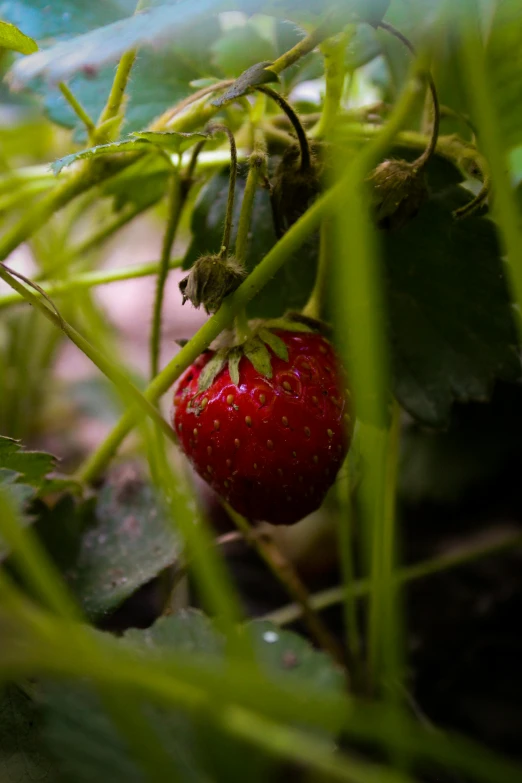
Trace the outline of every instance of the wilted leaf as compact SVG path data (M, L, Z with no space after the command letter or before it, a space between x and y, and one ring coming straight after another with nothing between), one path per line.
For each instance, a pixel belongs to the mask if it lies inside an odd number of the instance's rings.
M508 293L495 226L488 218L472 217L459 221L452 217L451 211L471 198L461 187L453 187L429 200L414 219L401 231L382 234L388 280L389 299L390 337L395 369L395 392L402 405L419 421L437 427L446 426L453 401L488 400L497 379L512 380L520 375L520 366L512 308Z
M155 489L142 478L137 468L127 465L115 471L99 492L94 512L94 517L83 535L77 561L67 574L69 582L87 615L94 618L112 611L139 588L151 580L167 567L175 564L181 550L180 540L173 531L166 511Z
M37 51L38 47L35 41L23 33L15 26L7 22L0 20L0 48L13 50L23 54L30 54Z

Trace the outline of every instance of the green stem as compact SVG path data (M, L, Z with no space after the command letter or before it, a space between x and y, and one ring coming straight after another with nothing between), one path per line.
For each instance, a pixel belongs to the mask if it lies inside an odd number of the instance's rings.
M337 482L337 494L339 505L338 541L343 585L347 586L344 603L345 642L349 655L349 665L354 688L357 692L361 686L362 674L362 645L355 597L348 589L355 584L354 544L353 535L353 513L351 491L351 477L349 469L349 460L346 461L342 480Z
M400 680L400 654L397 641L401 638L400 621L395 599L396 585L394 581L396 526L396 492L398 468L400 425L400 408L394 401L391 426L383 442L385 451L384 458L382 504L378 505L372 535L371 593L369 627L369 653L370 681L379 693L390 695L396 693L395 686Z
M440 107L436 87L432 75L428 69L426 75L427 82L431 93L433 106L433 123L431 135L428 145L422 154L414 163L418 170L424 168L433 155L436 149L440 126ZM391 24L381 21L378 26L392 35L396 38L416 57L417 52L411 41Z
M48 284L44 284L40 286L47 295L55 298L66 294L112 283L154 275L159 272L159 262L151 262L145 264L105 271L98 271L79 274L72 279ZM0 310L19 304L24 301L24 297L16 292L0 296ZM182 258L172 260L169 264L169 269L178 268L182 262Z
M490 557L499 555L510 550L522 547L522 533L505 535L500 541L474 546L462 552L441 555L419 563L396 570L393 575L393 581L396 586L402 586L440 573L455 568L468 565L485 557ZM363 598L371 594L371 582L368 578L353 582L345 586L339 586L316 593L310 597L312 606L317 610L322 610L344 601L349 597L354 598ZM265 620L281 625L286 625L294 622L301 617L301 610L299 605L295 603L280 608L264 616Z
M322 311L327 297L327 292L329 261L334 251L332 235L332 221L326 217L321 223L320 234L320 242L318 259L318 263L314 287L307 303L303 309L303 314L314 319L320 320Z
M154 305L152 327L150 342L150 359L151 365L150 370L152 379L158 374L161 333L161 322L164 291L170 265L170 256L175 236L180 222L181 216L188 191L183 187L183 183L178 173L173 171L168 203L168 218L167 225L163 240L159 271L158 273Z
M124 373L115 366L113 361L106 357L92 345L78 332L71 326L56 312L47 307L41 299L26 288L22 283L18 282L4 266L0 265L0 278L13 288L58 328L62 330L66 335L116 386L124 396L129 398L145 413L152 418L170 440L177 442L172 429L162 417L156 408L128 379Z
M293 47L278 58L267 68L277 74L279 74L283 71L297 62L303 57L311 52L324 40L332 34L331 26L325 22L301 40Z
M212 316L149 385L144 394L147 400L155 402L170 388L179 377L226 327L230 324L236 315L268 282L288 259L299 249L310 234L318 228L325 214L336 208L348 183L355 174L363 179L375 160L383 155L408 117L411 107L417 96L418 87L416 79L407 83L402 99L397 105L388 122L379 135L367 146L362 155L350 162L343 177L335 186L318 198L306 213L296 221L266 255L234 293L227 297L218 312ZM135 411L129 411L120 420L104 441L79 470L78 475L84 481L93 481L104 468L128 433L135 425L137 416Z
M223 236L220 253L220 258L226 258L229 252L233 222L234 210L235 191L237 176L237 150L234 136L231 130L227 126L220 124L213 124L209 130L212 134L219 132L225 133L228 137L230 145L230 166L229 185Z
M325 72L326 90L320 119L313 133L314 137L319 138L327 137L334 128L340 105L344 88L345 74L345 53L348 40L348 33L344 33L326 41L321 46L325 64Z
M84 124L90 138L95 130L95 125L92 119L86 110L72 92L66 83L60 82L58 86L62 94L77 116L82 122Z
M308 171L311 167L311 155L309 142L305 131L296 113L287 101L276 91L266 85L256 86L256 90L261 92L267 95L271 98L278 104L288 117L296 133L300 149L300 167L301 171Z
M196 92L181 101L173 107L169 109L150 125L150 129L154 131L162 130L167 127L175 116L181 113L190 106L210 94L228 88L234 83L234 79L227 79L215 83L202 88ZM214 106L214 114L219 110Z
M493 95L486 57L478 24L478 10L475 0L459 5L459 31L461 43L459 50L463 70L466 77L466 85L473 108L482 151L488 161L495 197L493 203L493 213L500 231L501 238L506 252L502 256L515 301L520 311L522 307L522 234L520 227L518 207L510 178L510 169L506 147L502 140L498 112ZM517 317L516 321L520 328L521 322Z
M253 209L255 196L258 184L266 171L267 160L266 153L263 148L255 148L250 157L249 162L249 168L244 191L237 231L234 257L244 267L247 254Z

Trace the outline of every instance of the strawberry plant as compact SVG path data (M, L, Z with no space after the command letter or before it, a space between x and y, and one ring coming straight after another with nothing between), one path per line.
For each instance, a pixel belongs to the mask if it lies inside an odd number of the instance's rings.
M522 605L520 501L522 240L520 233L522 14L515 0L463 0L459 3L398 0L96 0L0 1L0 781L333 781L518 783L521 778L522 693L517 619Z

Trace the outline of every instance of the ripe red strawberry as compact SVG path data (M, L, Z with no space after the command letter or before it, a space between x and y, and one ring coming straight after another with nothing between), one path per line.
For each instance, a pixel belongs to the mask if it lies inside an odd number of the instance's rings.
M200 356L181 378L174 397L173 424L181 445L198 473L235 509L252 521L268 521L274 524L292 524L318 508L332 483L348 450L352 427L340 368L332 346L322 335L308 331L269 331L265 328L260 331L254 352L246 347L242 356L235 348L236 362L231 358L225 367L226 357L217 360L216 375L202 384L202 371L219 356L212 351ZM267 352L269 372L260 372L256 351Z

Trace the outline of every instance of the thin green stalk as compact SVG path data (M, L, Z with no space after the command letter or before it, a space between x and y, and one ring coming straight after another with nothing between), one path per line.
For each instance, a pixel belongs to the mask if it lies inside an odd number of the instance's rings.
M462 552L441 555L413 565L404 567L396 571L393 576L394 584L401 586L455 568L470 564L485 557L490 557L499 555L516 548L522 547L522 534L516 534L505 535L500 541L492 543L476 545ZM349 585L330 588L310 596L312 606L316 609L325 609L343 601L348 596L355 598L363 598L371 594L371 579L357 580ZM265 615L263 619L282 625L290 624L299 619L301 615L301 607L296 604L290 604Z
M221 258L226 258L229 252L230 248L234 208L235 192L237 176L237 149L234 136L232 132L227 126L220 124L216 124L211 127L211 134L222 132L228 136L230 147L230 165L229 184L224 229L220 252Z
M400 640L402 625L396 603L396 585L393 578L395 566L396 544L396 525L395 514L399 448L400 418L400 407L394 402L391 426L384 439L378 439L384 448L384 490L382 494L382 505L378 506L372 533L371 595L370 606L368 656L372 683L377 690L388 695L395 693L392 687L398 681L401 668Z
M314 319L320 319L327 298L328 280L329 261L333 256L335 249L333 238L333 224L331 218L325 217L321 223L318 262L315 282L313 290L307 303L303 309L303 314Z
M361 685L362 675L362 645L357 610L356 597L350 589L355 583L355 574L353 528L353 514L351 492L351 478L349 468L349 459L343 469L343 480L337 482L337 495L339 506L338 542L342 581L346 588L344 599L345 644L349 654L349 662L351 677L354 684L354 691L358 691ZM314 601L314 596L310 596L312 605Z
M344 89L345 75L345 53L349 38L349 33L341 33L341 34L322 43L320 48L324 58L325 68L325 81L326 87L323 105L320 119L312 134L316 138L328 137L335 126ZM352 28L352 35L355 28Z
M486 57L478 24L479 11L475 0L464 0L458 6L457 19L459 27L459 54L466 81L466 87L473 108L481 150L488 161L492 185L495 195L493 203L493 214L500 230L500 235L506 251L503 256L507 275L519 312L522 308L522 233L520 229L519 213L510 178L510 170L506 146L502 141L498 111L493 95ZM517 324L521 325L520 319L515 319Z
M40 287L49 296L55 298L79 291L87 290L96 287L118 282L150 276L157 274L160 267L160 262L150 262L148 263L115 269L82 273L70 279L53 283L42 283ZM0 310L8 308L13 305L20 304L26 300L18 291L0 296ZM181 265L183 258L170 260L168 268L172 269L177 268Z
M303 57L311 52L324 40L332 34L331 26L326 22L318 27L304 38L299 41L296 45L282 55L271 64L268 69L279 75L284 70L296 63Z
M174 171L171 175L171 182L168 200L168 217L167 224L163 239L160 263L157 279L155 298L154 303L150 344L150 374L153 379L159 372L159 359L161 335L161 322L164 291L170 264L170 256L186 198L187 192L178 173Z
M249 238L255 195L259 184L266 171L267 160L265 150L260 146L256 145L249 159L249 168L244 191L237 231L234 256L238 262L244 266L249 242Z
M279 105L285 113L290 121L295 131L298 140L300 151L300 169L304 172L311 168L311 154L309 142L303 126L296 113L288 102L284 99L282 95L267 85L256 86L256 90L267 95Z
M0 278L13 288L58 328L62 330L66 335L116 386L122 394L134 402L139 408L156 422L167 437L175 443L176 439L172 429L162 417L155 406L151 403L114 363L105 356L62 318L58 313L51 309L37 296L30 291L21 283L12 276L7 269L0 264Z
M412 79L406 86L403 97L392 114L388 123L357 160L350 163L342 180L319 198L305 214L297 220L233 294L226 298L218 312L212 316L149 385L143 395L153 403L168 390L184 371L232 321L235 316L267 283L287 260L299 249L306 239L319 226L324 215L337 206L345 191L347 182L356 174L362 181L374 161L385 152L408 117L411 106L417 96L418 82ZM136 423L137 413L129 410L120 420L105 440L91 455L78 472L78 477L85 481L92 481L105 467L123 440Z
M86 129L90 139L95 129L95 125L92 119L86 110L72 92L66 83L60 82L58 86L62 94L77 116L82 122Z

